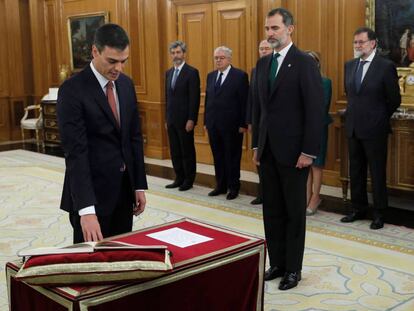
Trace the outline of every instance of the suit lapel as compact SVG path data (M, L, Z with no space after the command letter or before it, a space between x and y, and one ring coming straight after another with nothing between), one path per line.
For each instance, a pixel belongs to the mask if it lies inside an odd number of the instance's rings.
M289 72L292 68L294 65L294 54L295 56L297 50L295 46L293 45L292 45L285 57L281 66L278 72L274 83L270 91L270 96L272 96L277 89L281 82L284 78ZM268 69L270 67L270 63L269 65Z
M102 89L97 79L89 66L84 70L86 70L88 75L88 81L91 85L90 89L94 98L98 105L113 125L119 130L119 127L111 109L108 102L106 95Z
M127 122L128 118L127 117L128 115L126 107L127 100L126 95L126 89L121 81L119 81L119 79L115 82L116 84L118 99L120 115L120 122L121 132L125 131L127 127ZM118 125L117 128L119 129ZM115 118L114 119L116 122Z
M224 81L221 85L219 89L216 94L217 95L219 95L224 88L227 87L228 87L229 83L231 83L233 73L234 73L233 67L232 65ZM216 82L218 77L217 75L219 74L217 71L215 77L214 82L214 86Z
M269 82L268 80L269 74L272 58L272 54L269 55L264 57L263 62L261 68L263 72L258 75L256 72L256 78L257 80L256 85L258 86L258 90L260 90L260 94L262 94L266 97L265 102L268 102L269 92Z
M172 78L174 71L174 67L173 67L168 71L167 78L167 83L168 89L172 90L171 86Z
M371 77L375 74L376 68L376 64L378 57L378 55L376 54L373 59L371 63L370 65L369 63L369 67L362 81L361 87L360 88L359 93L362 91L368 82L369 81L373 79Z
M213 73L209 74L210 75L206 78L208 79L207 84L208 90L210 91L209 93L209 97L211 94L211 99L214 99L215 95L216 97L215 89L215 85L218 73L218 72L216 69Z
M354 92L357 93L355 82L355 76L359 62L359 58L356 58L351 65L350 71L351 70L349 77L351 79L350 83L352 86Z
M187 64L183 64L185 65L182 67L176 80L174 91L176 89L177 85L179 85L183 80L187 74L188 71Z

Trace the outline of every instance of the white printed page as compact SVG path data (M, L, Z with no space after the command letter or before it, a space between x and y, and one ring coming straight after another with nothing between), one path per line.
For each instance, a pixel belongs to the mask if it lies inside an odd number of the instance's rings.
M212 240L212 238L205 236L189 231L179 228L175 227L169 229L149 234L147 236L160 241L171 244L178 247L183 248L191 246Z

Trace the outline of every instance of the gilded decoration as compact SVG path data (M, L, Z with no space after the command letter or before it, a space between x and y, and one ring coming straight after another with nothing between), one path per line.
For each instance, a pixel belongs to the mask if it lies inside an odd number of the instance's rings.
M403 114L410 114L410 110L414 109L414 2L406 0L397 0L393 1L385 0L366 0L366 7L365 22L368 27L375 29L378 37L378 50L380 54L392 60L396 64L398 73L400 90L402 97L402 106L399 112Z

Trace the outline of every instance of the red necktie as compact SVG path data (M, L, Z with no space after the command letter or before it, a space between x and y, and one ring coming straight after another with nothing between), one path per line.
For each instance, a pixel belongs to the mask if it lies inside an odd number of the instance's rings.
M118 124L119 126L120 124L118 113L116 107L116 102L114 93L113 88L113 82L111 81L109 81L106 86L107 92L107 96L108 102L116 120Z

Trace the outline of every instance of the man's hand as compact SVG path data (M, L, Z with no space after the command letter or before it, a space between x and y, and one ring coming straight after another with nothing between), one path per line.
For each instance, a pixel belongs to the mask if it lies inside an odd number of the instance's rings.
M186 123L186 124L185 128L187 132L189 132L193 130L194 128L194 121L192 120L188 120Z
M85 242L92 241L99 241L103 239L103 236L101 232L100 224L99 224L97 216L94 214L88 214L80 217L80 223L82 228L83 236Z
M247 132L247 129L243 127L239 127L239 133L243 133Z
M135 197L136 203L135 201L135 206L133 209L133 213L136 217L137 216L143 212L145 208L146 204L146 200L145 193L144 191L135 191Z
M297 161L296 168L297 168L301 169L309 166L313 163L313 159L310 157L306 156L302 154L301 154Z
M253 150L253 160L252 158L253 163L257 166L260 166L260 163L257 158L257 149Z

